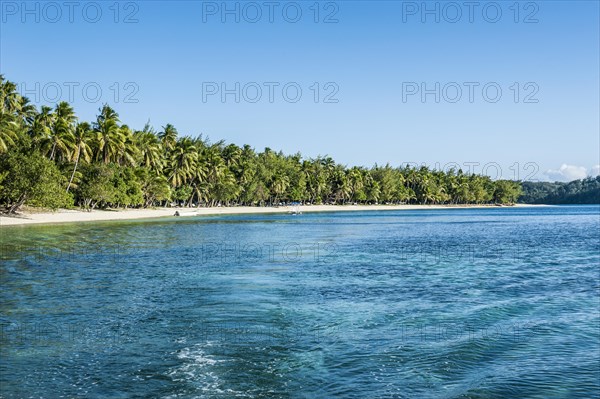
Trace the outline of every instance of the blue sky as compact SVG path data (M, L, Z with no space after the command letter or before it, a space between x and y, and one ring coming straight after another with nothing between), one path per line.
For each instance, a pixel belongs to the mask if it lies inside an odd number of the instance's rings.
M329 155L343 164L368 166L389 162L395 165L408 162L443 167L453 163L494 177L549 180L568 180L598 172L600 144L599 131L599 3L595 1L570 1L508 2L476 2L471 10L464 2L407 2L397 1L283 2L123 1L71 2L17 2L0 1L0 71L37 105L71 99L82 119L91 121L104 101L110 103L130 127L141 128L149 120L156 128L172 122L182 135L202 135L239 144L247 143L261 151L265 146L288 153L302 152L305 156Z

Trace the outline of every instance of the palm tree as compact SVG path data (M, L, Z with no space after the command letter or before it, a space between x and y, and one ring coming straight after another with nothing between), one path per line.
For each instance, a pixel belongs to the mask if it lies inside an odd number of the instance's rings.
M380 188L379 183L375 180L370 172L367 172L365 176L365 182L367 193L367 200L371 202L378 203L380 196Z
M190 178L190 185L192 188L192 195L188 204L190 207L195 197L198 201L198 205L203 201L207 201L209 192L209 186L206 180L207 166L204 160L199 157L194 168L191 173Z
M366 200L366 195L364 191L364 171L357 167L352 167L348 172L348 176L350 191L350 198L354 201L360 202Z
M26 131L26 125L27 121L33 114L27 99L22 97L17 91L17 87L13 82L5 81L4 77L0 73L0 154L8 151L11 146L15 145L18 139L19 135Z
M51 107L46 106L42 106L40 112L35 116L33 121L29 128L29 136L31 137L34 147L43 150L43 146L50 141L51 133L51 127L54 122L55 115L53 113Z
M92 154L90 144L94 138L90 123L84 122L78 124L75 130L74 136L75 148L72 155L75 164L66 190L68 193L72 183L81 158L83 158L86 162L90 162Z
M157 174L161 172L164 165L163 150L162 145L156 135L146 127L143 131L139 131L134 134L135 145L139 150L138 157L139 155L139 160L138 164L151 170Z
M118 155L120 150L122 141L120 136L118 115L112 108L105 104L101 109L94 126L94 130L96 134L95 147L96 153L95 157L97 161L108 163Z
M177 130L172 124L168 124L163 127L163 131L158 134L158 136L161 141L163 147L166 152L171 151L174 149L177 142L177 138L178 134Z
M0 111L0 153L8 151L9 146L14 145L17 138L17 132L19 128L19 124L17 120L11 114L4 112Z
M139 148L136 144L136 140L132 131L127 125L122 125L119 129L119 136L120 146L119 153L117 158L117 162L121 165L134 166L136 165L136 160L138 157L139 152Z
M17 113L18 117L23 123L27 125L31 125L37 113L36 107L31 103L27 97L20 97L19 100L18 109Z
M221 155L221 148L222 142L218 142L206 148L203 155L206 163L206 177L211 203L211 205L214 205L218 199L218 192L219 184L230 178L229 177L226 172L228 171L227 167Z
M169 180L174 188L182 186L190 179L193 173L198 156L193 140L188 137L183 137L182 139L178 140L171 154L167 171Z
M20 95L17 90L17 87L15 83L9 81L5 81L4 77L0 73L0 111L10 114L18 113L20 102L21 102Z
M60 102L56 107L54 112L55 117L51 126L49 141L46 145L50 146L49 159L52 160L65 160L70 157L70 153L74 146L74 129L77 118L72 107L66 102Z
M226 166L232 170L236 170L240 163L242 154L242 149L234 144L230 144L224 148L222 152L222 156L225 162Z
M207 160L204 158L203 154L206 148L205 142L200 138L192 140L196 148L197 158L190 175L190 185L192 188L192 194L189 201L188 206L192 205L194 198L197 198L199 206L201 201L206 201L208 196L209 188L206 179L208 168Z
M288 176L279 173L275 175L275 177L272 186L272 190L275 195L275 200L274 202L276 206L279 202L279 199L286 191L290 184L290 181Z
M334 201L337 203L341 201L342 204L345 204L346 200L350 198L352 191L348 175L344 166L340 165L337 165L331 175L332 182L331 184L333 191Z

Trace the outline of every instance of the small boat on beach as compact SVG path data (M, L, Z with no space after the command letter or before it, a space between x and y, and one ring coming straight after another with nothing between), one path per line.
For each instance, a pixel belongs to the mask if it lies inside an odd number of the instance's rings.
M179 217L194 216L198 215L197 211L185 212L176 211L174 214L175 217Z
M303 213L300 210L300 204L298 203L292 203L292 206L290 211L288 212L293 215L298 215Z

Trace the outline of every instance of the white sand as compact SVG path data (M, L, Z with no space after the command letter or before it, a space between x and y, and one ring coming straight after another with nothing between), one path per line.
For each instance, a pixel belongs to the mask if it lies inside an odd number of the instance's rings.
M206 215L241 214L288 213L292 211L292 207L286 206L282 207L224 207L202 208L167 208L123 210L106 211L98 210L88 212L77 210L62 210L52 213L42 213L26 212L20 215L8 217L0 215L0 227L19 225L69 223L99 221L144 219L150 218L173 217L176 211L183 217ZM480 206L466 205L462 206L426 205L310 205L297 207L302 212L360 211L379 210L402 210L435 209L482 208L496 208L492 206ZM518 204L517 207L534 206Z

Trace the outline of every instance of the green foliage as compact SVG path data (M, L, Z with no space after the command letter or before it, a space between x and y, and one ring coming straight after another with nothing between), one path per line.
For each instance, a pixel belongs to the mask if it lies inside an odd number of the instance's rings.
M521 185L517 182L505 180L499 180L494 183L495 188L493 196L494 202L500 204L511 204L515 203L521 194Z
M170 200L171 196L171 189L165 176L154 174L145 168L138 168L136 172L140 183L145 207L150 206L155 203L161 203Z
M0 193L2 193L3 187L2 183L5 181L9 174L8 170L6 170L1 172L0 173Z
M2 181L2 186L0 190L0 201L9 213L16 212L23 204L54 209L73 206L73 198L65 191L66 181L55 164L37 152L29 154L18 152L8 152L0 157L0 166Z
M82 173L83 177L81 183L76 191L76 195L84 209L91 210L99 206L106 205L115 201L117 195L114 183L114 170L107 165L99 163L82 166Z
M187 186L181 186L174 191L173 195L173 199L177 201L185 201L189 199L192 194L193 191L191 187Z
M600 204L600 176L597 176L565 183L557 182L522 182L523 192L518 202L537 204Z
M114 187L114 197L112 201L114 203L118 206L125 206L125 207L142 205L144 202L144 196L142 190L142 186L133 168L127 167L120 167L117 165L112 165L113 172L112 183Z
M0 205L10 208L21 202L54 207L74 203L86 209L167 205L173 200L189 206L242 205L277 205L291 202L337 204L355 203L368 204L469 204L514 203L520 194L520 183L508 181L493 181L488 177L453 171L443 172L423 167L419 168L383 166L376 165L372 168L348 167L336 163L331 157L303 158L301 154L287 155L267 148L259 153L248 145L240 146L180 135L174 125L166 124L158 134L149 124L138 132L121 123L118 113L108 105L103 105L93 123L78 121L73 108L63 101L54 107L42 106L39 111L18 94L15 85L0 76L0 154L7 163L0 171ZM34 173L17 164L10 154L34 154L18 162L35 166ZM574 200L589 200L585 193L577 197L574 193L582 190L569 186L564 193ZM530 189L523 198L540 200L540 195L532 196ZM32 182L37 174L40 182ZM47 175L52 177L53 183L48 182Z

